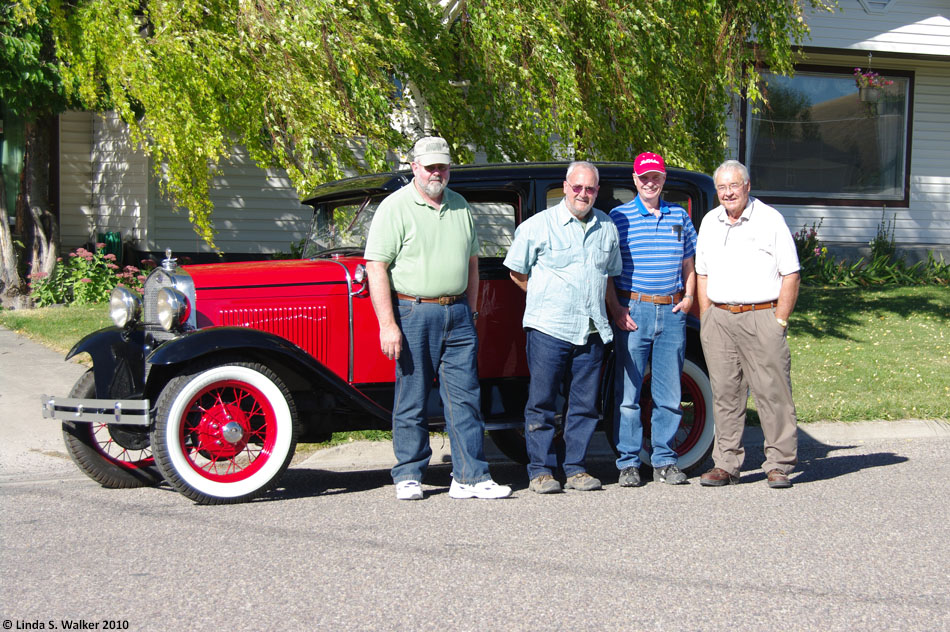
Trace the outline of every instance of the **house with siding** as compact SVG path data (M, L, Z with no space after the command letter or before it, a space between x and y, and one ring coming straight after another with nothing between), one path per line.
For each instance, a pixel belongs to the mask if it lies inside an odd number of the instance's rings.
M736 99L729 111L727 155L749 165L754 194L779 208L793 232L820 223L819 237L840 254L862 255L884 220L890 225L900 250L912 261L933 251L950 258L950 5L946 0L839 0L840 12L808 14L811 38L802 49L795 78L766 75L769 108ZM118 232L139 251L157 253L168 247L181 254L210 255L210 249L194 234L185 213L176 213L159 194L148 158L130 146L125 130L116 116L71 111L60 116L60 205L63 249L75 248L106 232ZM301 205L285 172L260 169L239 148L212 185L218 246L232 258L261 258L278 251L289 252L290 244L305 237L311 213ZM888 83L874 101L861 100L853 69L876 72Z
M950 3L946 0L839 0L840 12L808 14L811 39L803 46L793 79L765 74L770 108L739 101L730 109L728 155L749 166L753 194L779 208L793 232L820 224L819 238L838 253L855 258L868 253L867 245L882 224L890 227L899 251L912 261L924 258L929 250L950 260ZM860 94L854 75L858 67L861 75L872 71L889 84L869 96Z
M141 253L162 253L168 247L176 253L194 258L215 257L210 248L195 234L186 212L178 211L160 194L151 159L131 144L126 127L114 112L104 114L71 111L59 117L60 194L59 198L62 248L66 251L93 241L110 232L118 233L131 250ZM241 147L236 147L229 162L221 166L221 174L213 179L211 190L218 244L228 259L261 259L278 252L290 253L291 245L306 237L313 209L302 205L286 173L278 169L262 169L255 165Z

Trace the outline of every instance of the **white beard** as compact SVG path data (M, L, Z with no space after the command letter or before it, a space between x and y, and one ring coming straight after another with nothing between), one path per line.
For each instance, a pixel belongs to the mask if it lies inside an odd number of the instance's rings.
M443 180L430 180L423 185L423 190L429 197L434 199L440 196L446 187L446 182Z

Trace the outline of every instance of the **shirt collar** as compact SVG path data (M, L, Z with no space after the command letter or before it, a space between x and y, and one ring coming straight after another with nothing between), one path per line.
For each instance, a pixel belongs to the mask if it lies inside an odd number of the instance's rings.
M560 225L564 226L570 223L570 221L576 219L567 206L566 202L566 198L563 198L556 208L557 218ZM596 215L595 210L592 206L588 216L588 223L593 226L598 221Z
M652 212L648 210L638 194L634 199L634 203L636 207L643 216L653 216ZM669 214L670 212L669 205L662 199L658 201L661 214Z
M757 199L751 196L750 195L749 201L740 216L737 222L749 221L753 208L753 207ZM718 220L723 223L727 223L727 217L728 213L724 206L720 205L720 210L717 216Z
M448 187L443 188L442 199L438 208L430 206L426 200L424 199L416 186L415 178L413 178L408 185L411 189L414 202L419 205L431 210L440 212L445 206L448 192Z

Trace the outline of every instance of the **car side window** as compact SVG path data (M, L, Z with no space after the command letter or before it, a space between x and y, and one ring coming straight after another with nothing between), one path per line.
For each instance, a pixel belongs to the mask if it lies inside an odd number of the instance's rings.
M475 226L480 242L479 257L504 257L512 243L515 227L515 206L505 202L470 202Z
M472 210L473 219L480 243L478 257L483 258L500 258L505 256L512 242L519 212L522 204L521 196L517 192L508 190L470 190L452 188L465 198Z

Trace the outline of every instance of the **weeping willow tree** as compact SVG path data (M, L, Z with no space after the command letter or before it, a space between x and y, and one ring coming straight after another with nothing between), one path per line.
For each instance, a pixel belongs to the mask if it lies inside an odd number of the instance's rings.
M435 131L448 138L460 163L473 159L473 149L483 151L493 160L535 160L563 157L628 160L643 148L662 152L677 165L709 171L724 154L726 109L731 95L745 91L756 97L757 68L789 73L795 45L806 37L805 8L829 9L823 0L249 0L48 0L65 89L90 109L114 109L129 127L133 138L152 157L165 192L188 213L197 233L213 246L214 232L208 182L239 142L259 165L283 167L300 193L351 170L370 172L387 168L393 151L404 154L418 136Z

